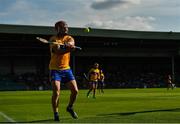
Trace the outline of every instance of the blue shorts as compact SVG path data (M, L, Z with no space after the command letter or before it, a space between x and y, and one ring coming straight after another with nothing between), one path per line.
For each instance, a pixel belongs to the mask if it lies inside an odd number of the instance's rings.
M68 70L50 70L50 81L59 81L63 83L66 83L72 80L75 80L75 78L73 74L71 69L66 69Z

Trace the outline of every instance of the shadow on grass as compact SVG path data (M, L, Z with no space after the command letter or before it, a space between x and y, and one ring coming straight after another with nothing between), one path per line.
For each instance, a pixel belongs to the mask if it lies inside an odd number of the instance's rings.
M133 114L145 113L158 112L175 112L180 111L180 108L175 108L173 109L166 109L154 110L142 111L130 112L120 113L116 113L104 114L100 114L96 116L118 116L116 115L122 116L135 115Z

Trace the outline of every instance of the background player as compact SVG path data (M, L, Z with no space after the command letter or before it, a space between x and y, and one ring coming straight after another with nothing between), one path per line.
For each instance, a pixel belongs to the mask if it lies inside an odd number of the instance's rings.
M52 42L56 42L66 44L64 45L51 44L50 46L51 58L49 66L50 72L50 80L52 84L52 88L53 92L52 97L52 106L54 114L54 119L55 121L59 121L58 105L59 105L60 86L61 83L66 83L69 88L70 88L71 92L69 103L66 109L71 115L74 118L78 118L77 114L74 112L73 107L74 102L75 102L78 91L78 89L76 81L72 72L69 65L70 59L70 53L73 48L74 50L74 44L75 46L74 40L71 36L67 34L68 32L68 28L66 22L62 21L60 21L55 24L55 30L57 31L57 35L51 37L50 40Z
M93 68L92 67L88 73L89 83L89 90L87 94L87 96L88 98L90 93L93 89L93 98L97 98L95 96L98 83L98 82L100 75L99 64L98 63L94 63Z
M170 87L172 90L173 90L175 86L176 85L172 83L172 78L170 74L169 75L168 74L166 78L168 79L166 79L167 85L167 89L168 91Z
M104 81L105 77L103 72L104 71L100 70L100 78L99 76L98 84L99 92L104 93L104 89L103 91L104 87Z

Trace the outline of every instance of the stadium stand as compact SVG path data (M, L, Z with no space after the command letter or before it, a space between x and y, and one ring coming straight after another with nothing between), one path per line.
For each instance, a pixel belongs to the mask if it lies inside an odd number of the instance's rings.
M81 76L88 71L93 62L99 62L105 74L105 78L106 88L140 88L163 87L165 86L164 81L164 76L168 73L173 74L173 80L179 87L180 75L180 70L179 66L180 60L179 53L180 55L180 33L176 32L164 32L136 31L118 30L96 29L92 29L92 31L88 33L84 32L83 28L69 28L70 32L69 33L75 38L77 46L81 46L84 50L72 52L72 61L71 66L78 82L80 88L86 88L87 81ZM35 37L39 36L47 39L55 33L53 27L47 26L38 26L16 25L10 25L0 24L0 55L1 59L0 64L0 68L1 72L0 77L0 90L46 90L51 88L48 78L49 48L49 46L38 42Z

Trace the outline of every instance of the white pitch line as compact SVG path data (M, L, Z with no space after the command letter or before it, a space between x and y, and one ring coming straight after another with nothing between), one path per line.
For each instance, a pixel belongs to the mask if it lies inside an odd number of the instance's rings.
M16 122L16 121L9 117L5 114L2 112L0 112L0 115L4 117L4 118L10 122Z

